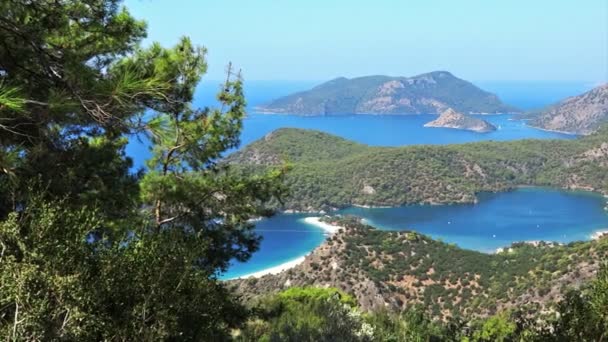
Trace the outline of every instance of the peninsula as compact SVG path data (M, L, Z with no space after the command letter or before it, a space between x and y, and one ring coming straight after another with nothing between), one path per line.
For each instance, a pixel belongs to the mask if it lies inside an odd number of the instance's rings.
M548 186L567 189L580 189L608 193L608 187L605 176L608 163L608 126L591 135L572 140L526 140L502 142L480 142L456 145L432 146L377 147L364 145L318 131L298 129L280 129L230 155L225 162L230 163L236 169L256 173L279 167L285 162L290 162L291 170L284 181L291 194L280 203L275 203L278 209L310 212L340 208L356 205L381 206L395 206L413 204L432 204L473 203L477 201L477 193L487 191L503 191L523 185Z
M533 117L531 121L531 125L544 129L569 133L587 135L593 133L602 125L608 123L608 84L604 84L578 96L570 97L538 113L532 113Z

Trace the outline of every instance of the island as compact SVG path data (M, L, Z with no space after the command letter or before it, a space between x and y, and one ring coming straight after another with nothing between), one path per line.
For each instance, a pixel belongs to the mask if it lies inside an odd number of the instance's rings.
M436 119L425 124L424 127L448 128L466 130L481 133L485 133L495 131L496 127L484 120L466 115L455 111L451 107L445 111Z
M529 125L544 129L568 133L587 135L593 133L603 124L608 123L608 84L604 84L578 96L571 97L545 109L535 113L531 113L532 119Z
M309 90L296 93L275 100L257 108L257 112L305 115L339 115L362 114L439 114L450 108L463 113L478 113L483 114L520 112L515 108L505 104L495 95L481 89L469 82L458 78L446 71L435 71L411 77L369 76L360 77L349 79L341 77L319 85Z

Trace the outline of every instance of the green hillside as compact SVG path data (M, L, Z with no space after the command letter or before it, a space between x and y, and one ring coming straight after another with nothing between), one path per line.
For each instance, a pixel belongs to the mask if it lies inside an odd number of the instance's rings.
M290 193L281 208L306 211L344 207L352 205L398 205L420 203L464 203L476 201L476 193L483 191L500 191L523 185L551 186L608 192L608 129L604 129L593 135L573 140L525 140L505 142L481 142L458 145L436 146L372 147L359 144L321 132L296 129L280 129L255 142L229 157L227 161L245 172L257 172L285 162L290 163L292 168L285 181Z

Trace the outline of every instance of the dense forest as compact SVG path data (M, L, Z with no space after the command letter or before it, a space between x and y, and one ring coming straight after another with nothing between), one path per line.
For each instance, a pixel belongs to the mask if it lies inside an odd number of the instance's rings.
M461 341L465 342L520 341L604 341L608 330L605 293L608 288L608 270L604 267L597 278L583 291L570 290L558 305L551 320L541 321L518 310L506 311L481 319L467 321L457 318L452 318L442 321L434 320L419 307L412 307L400 313L396 313L383 310L362 313L351 296L335 288L305 287L294 287L276 294L260 297L251 309L252 314L247 322L232 334L236 341L396 341Z
M573 140L523 140L504 142L480 142L457 145L431 146L375 147L363 145L321 132L296 129L281 129L273 132L229 157L229 162L245 172L254 172L285 164L292 168L285 181L291 195L282 203L275 203L279 208L306 211L317 211L356 205L389 206L424 203L460 203L475 202L477 193L483 191L500 191L523 185L532 185L593 190L604 193L608 193L608 126L591 135Z
M217 273L227 268L231 259L247 260L260 243L249 219L269 214L262 204L281 192L281 170L254 177L242 177L216 162L224 151L238 145L245 103L239 70L229 66L227 78L218 95L220 108L194 108L191 103L196 85L206 71L206 50L184 37L173 48L154 43L142 47L141 42L146 36L146 23L136 19L117 0L52 1L0 1L0 339L10 341L50 341L207 340L222 339L245 318L242 306L217 279ZM131 172L132 160L125 155L127 140L145 136L151 143L152 154L146 172Z

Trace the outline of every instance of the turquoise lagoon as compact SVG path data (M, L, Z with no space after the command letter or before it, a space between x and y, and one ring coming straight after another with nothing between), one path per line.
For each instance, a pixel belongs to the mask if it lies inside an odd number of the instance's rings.
M392 230L411 229L460 246L485 252L491 252L514 241L547 240L565 242L588 239L593 232L608 228L608 216L604 208L606 200L597 194L540 188L524 188L509 192L479 195L479 203L468 205L412 206L393 208L347 208L337 213L358 215L366 219L368 223L379 228ZM497 131L482 134L459 130L423 127L425 123L435 119L437 115L352 115L307 117L292 115L268 115L255 112L255 107L276 98L296 91L310 88L316 82L253 81L245 84L249 116L244 120L240 146L248 144L279 128L290 127L319 130L361 143L376 146L396 146L426 144L451 144L493 140L500 141L523 139L572 139L576 136L538 130L509 115L490 115L482 117L498 127ZM323 231L302 221L309 215L297 214L282 214L257 222L256 230L263 238L260 249L247 263L235 263L221 278L227 279L244 275L282 264L307 254L325 240ZM576 95L590 89L591 85L582 83L504 82L483 82L481 86L496 93L508 103L525 110L542 107L568 96ZM133 137L127 147L127 154L134 159L134 170L144 167L144 161L151 155L144 137ZM195 106L213 105L219 82L204 82L196 92Z
M555 241L563 243L589 239L594 232L608 229L608 213L605 209L607 204L605 198L599 194L582 191L570 191L537 187L528 187L506 192L494 193L480 193L478 204L438 205L415 205L391 208L367 208L353 207L337 211L337 214L354 215L364 218L365 222L377 228L387 230L413 230L461 247L490 253L501 247L520 241ZM316 215L290 214L280 214L274 217L260 221L256 227L264 238L260 249L248 263L236 263L222 277L226 279L237 277L278 265L306 254L323 241L324 237L322 230L303 221L304 217Z

